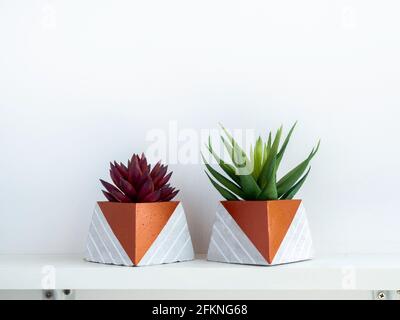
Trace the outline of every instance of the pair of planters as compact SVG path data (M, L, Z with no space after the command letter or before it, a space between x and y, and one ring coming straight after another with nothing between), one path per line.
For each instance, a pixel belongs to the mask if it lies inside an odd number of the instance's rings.
M232 162L227 163L214 152L210 138L207 148L210 154L218 163L220 171L215 170L203 157L210 182L226 201L221 202L217 210L208 252L208 260L229 263L261 265L275 265L311 259L312 253L312 246L310 233L304 209L301 200L293 200L295 195L303 185L310 171L310 162L317 152L320 144L313 148L308 157L281 178L277 180L277 172L296 124L295 122L281 145L282 127L278 129L275 135L270 132L266 141L259 137L247 155L227 130L222 126L224 135L220 138ZM139 266L186 261L194 258L193 248L183 207L180 203L171 201L179 192L168 183L172 173L167 174L167 167L158 162L152 169L143 154L132 156L127 165L115 162L110 164L110 175L114 184L101 180L104 195L111 202L99 202L96 208L89 234L86 259L90 261L116 265Z
M188 261L194 259L194 252L185 214L182 203L174 201L168 202L140 203L128 203L98 202L95 209L90 228L85 257L89 262L128 266L141 266ZM219 262L256 265L276 265L312 259L312 241L304 208L301 200L277 200L275 201L222 201L218 207L207 256L208 260Z

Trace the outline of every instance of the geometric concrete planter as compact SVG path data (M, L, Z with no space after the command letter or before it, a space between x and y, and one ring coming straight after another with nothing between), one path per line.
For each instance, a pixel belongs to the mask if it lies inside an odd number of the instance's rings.
M98 263L126 266L142 266L186 261L194 259L193 247L183 207L179 202L172 201L168 202L132 203L97 202L93 216L86 247L85 260Z
M313 253L312 241L305 210L301 200L276 200L272 201L222 201L218 208L216 220L213 227L207 259L211 261L240 264L259 265L267 266L284 264L312 259Z

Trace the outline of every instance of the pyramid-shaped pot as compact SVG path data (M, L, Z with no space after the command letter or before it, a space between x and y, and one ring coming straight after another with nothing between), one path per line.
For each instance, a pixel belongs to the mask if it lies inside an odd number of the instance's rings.
M222 201L218 208L208 252L208 260L213 261L239 264L260 265L277 265L312 259L313 253L312 240L304 207L301 200L277 200L275 201Z
M194 256L192 243L183 206L178 202L169 202L139 203L127 203L97 202L93 216L86 247L85 260L92 262L128 266L141 266L171 263L192 260Z

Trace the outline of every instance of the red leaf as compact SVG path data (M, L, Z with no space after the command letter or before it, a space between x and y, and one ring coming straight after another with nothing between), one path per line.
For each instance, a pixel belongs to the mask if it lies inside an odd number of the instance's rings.
M120 202L109 193L105 191L102 191L104 195L107 199L108 201L113 202Z
M152 169L150 174L153 179L157 176L159 171L161 167L161 161L160 161L152 168L154 169Z
M125 178L126 179L128 175L128 170L125 165L121 163L119 165L118 163L114 161L114 165L117 169L121 176Z
M128 171L128 180L137 190L140 186L139 181L140 180L142 175L142 171L141 171L138 159L136 155L133 155Z
M179 190L175 190L177 191L172 192L170 195L165 198L164 197L164 201L169 201L173 199L179 192Z
M145 156L143 152L139 161L140 166L141 170L143 173L147 171L148 170L148 166L146 157Z
M117 201L122 202L131 202L129 198L125 195L117 188L111 184L105 181L100 179L100 181L102 184L106 189Z
M160 188L166 184L170 179L172 175L172 172L171 172L166 176L163 179L157 183L156 184L156 189Z
M154 187L153 183L151 179L148 179L143 185L140 190L138 196L139 201L141 201L154 191Z
M162 165L157 175L153 179L155 185L158 185L159 183L164 177L167 172L168 168L168 166L164 166Z
M129 182L122 178L121 178L120 182L121 186L121 190L133 201L135 201L137 196L137 193L135 189Z
M160 200L161 193L160 190L158 190L146 196L143 200L143 202L156 202Z
M114 184L119 188L121 188L121 185L120 180L124 178L123 177L118 169L112 164L110 164L111 169L110 170L110 176Z
M160 197L162 199L164 199L170 195L174 190L173 188L168 187L164 186L164 187L160 189L161 194Z

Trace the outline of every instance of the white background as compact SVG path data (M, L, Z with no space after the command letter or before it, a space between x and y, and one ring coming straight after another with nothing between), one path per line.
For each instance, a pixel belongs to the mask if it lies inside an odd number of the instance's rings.
M141 152L149 146L146 136L153 128L167 131L170 121L177 121L179 129L214 129L220 120L229 128L255 129L262 134L283 124L287 127L299 119L299 125L282 168L287 169L304 158L318 138L322 139L321 150L313 162L311 174L300 196L304 199L318 253L349 252L400 252L398 191L400 178L398 131L400 88L399 2L363 0L245 1L226 0L180 1L76 1L22 1L0 0L0 253L61 253L82 251L95 201L102 199L98 178L108 178L108 160L125 160L134 152ZM196 250L201 253L206 251L215 210L220 197L208 182L201 165L172 165L174 171L173 182L182 190L179 198L186 208Z

